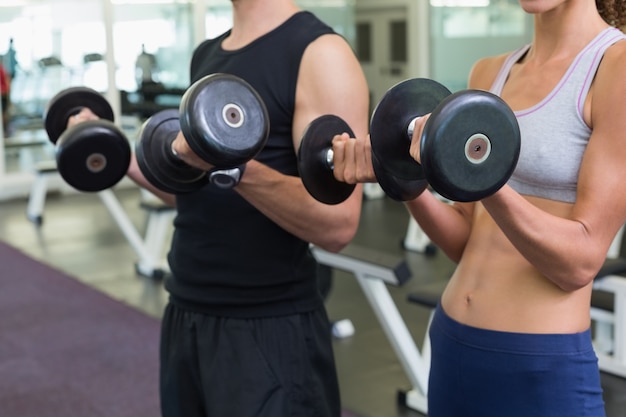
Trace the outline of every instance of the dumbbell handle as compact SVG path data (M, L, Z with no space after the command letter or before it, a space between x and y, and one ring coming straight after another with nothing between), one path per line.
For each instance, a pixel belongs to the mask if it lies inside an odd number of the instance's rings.
M327 166L331 171L334 170L334 152L332 148L328 148L326 152L325 159L325 163Z
M410 142L412 139L415 128L416 121L423 117L424 116L419 116L412 119L407 128L407 135Z
M182 159L178 153L174 148L174 141L176 140L172 140L170 143L170 147L171 155L176 159L182 162L183 162Z
M330 170L331 172L334 168L334 153L333 149L329 147L329 148L322 152L322 162L326 168Z
M83 106L79 106L69 109L66 116L65 119L67 122L71 117L75 117L78 116L85 107ZM94 112L90 109L88 109L92 112Z
M174 166L180 167L183 166L189 166L180 156L176 151L173 146L176 136L172 136L165 141L164 141L163 145L164 151L163 149L163 154L166 162Z

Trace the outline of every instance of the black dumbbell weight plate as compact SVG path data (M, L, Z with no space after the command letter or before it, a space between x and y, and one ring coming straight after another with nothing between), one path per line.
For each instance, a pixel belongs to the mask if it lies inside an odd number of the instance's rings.
M96 91L87 87L70 87L58 93L50 100L45 113L45 128L49 138L52 143L56 144L62 133L66 130L69 117L79 112L81 108L88 108L101 119L110 121L114 121L114 115L111 107L106 98Z
M207 184L207 172L190 166L172 154L171 145L180 130L179 113L177 109L167 109L159 112L150 117L142 126L135 147L137 162L142 173L151 184L163 191L174 194L181 194L195 191Z
M346 122L334 115L324 115L317 118L310 123L303 134L298 153L298 167L301 178L306 189L314 198L326 204L338 204L344 201L351 195L355 188L355 184L349 184L337 181L332 171L332 161L327 160L328 151L332 148L332 140L335 135L347 133L354 138L354 133Z
M428 187L428 183L425 179L407 180L398 178L386 171L384 166L379 161L375 154L372 153L372 162L375 175L380 186L388 197L400 202L407 201L414 199L422 193Z
M111 187L116 184L125 176L130 162L131 154L130 146L125 136L112 122L105 120L90 120L78 124L68 129L59 137L56 152L57 169L62 177L68 184L81 191L90 192L100 191Z
M370 122L370 132L372 151L385 167L385 171L400 179L413 180L424 178L421 166L410 156L409 151L411 140L407 133L410 122L417 117L420 117L432 112L443 99L451 94L447 88L439 83L429 79L417 78L403 81L390 88L383 97L375 109Z
M431 186L444 197L454 201L477 201L494 193L507 182L517 163L520 147L520 132L516 117L513 112L501 98L488 92L479 90L465 90L456 93L445 99L432 114L426 124L421 143L421 163Z
M243 164L254 158L266 144L269 132L269 117L265 106L260 96L249 84L234 75L218 73L204 77L193 84L184 94L180 106L180 122L183 133L191 149L200 157L218 168L229 168Z

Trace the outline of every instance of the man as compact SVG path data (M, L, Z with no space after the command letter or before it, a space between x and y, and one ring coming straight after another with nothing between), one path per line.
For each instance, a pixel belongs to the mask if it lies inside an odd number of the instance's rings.
M347 42L311 14L300 10L292 0L232 0L234 27L222 36L198 45L191 62L191 82L212 73L225 72L243 78L261 95L270 115L270 133L267 146L245 168L240 182L233 189L221 190L210 185L197 192L173 197L148 184L133 160L128 176L178 208L169 260L173 276L165 282L171 297L163 319L161 357L161 396L163 417L224 416L292 417L297 416L340 416L339 394L327 317L316 280L316 263L309 249L310 243L330 251L339 251L353 238L359 223L362 190L359 186L348 200L338 205L325 205L311 198L298 176L296 153L303 130L313 119L324 114L334 114L344 119L358 136L368 133L368 90L362 69ZM207 170L214 168L193 154L181 133L172 147L186 163Z

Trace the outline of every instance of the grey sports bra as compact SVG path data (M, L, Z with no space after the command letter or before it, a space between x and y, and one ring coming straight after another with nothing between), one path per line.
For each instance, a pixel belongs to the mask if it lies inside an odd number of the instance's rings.
M589 89L604 53L609 46L622 39L626 39L626 35L614 27L603 31L579 53L555 88L539 103L527 109L515 112L520 128L522 140L519 160L516 168L508 184L521 194L534 196L571 203L575 202L579 171L582 159L592 131L583 120L583 106ZM500 95L511 69L528 51L531 45L525 45L508 56L498 74L490 90L494 94Z

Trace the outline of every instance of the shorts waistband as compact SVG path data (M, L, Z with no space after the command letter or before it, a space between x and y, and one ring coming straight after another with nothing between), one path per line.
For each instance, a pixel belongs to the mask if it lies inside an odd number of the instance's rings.
M469 326L459 322L448 316L440 305L438 305L431 325L437 328L451 338L462 344L486 350L501 351L532 354L579 354L593 350L591 339L591 329L579 333L565 334L542 334L518 333L485 329Z

